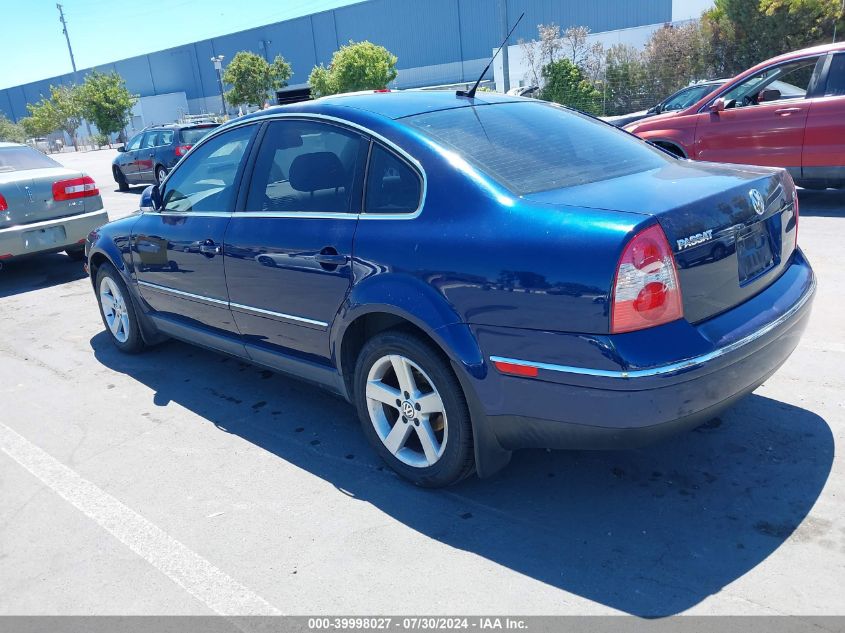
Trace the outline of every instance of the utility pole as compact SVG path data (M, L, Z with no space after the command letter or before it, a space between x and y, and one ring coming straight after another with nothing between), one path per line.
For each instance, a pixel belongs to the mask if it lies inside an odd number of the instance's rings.
M63 29L63 33L66 39L73 72L74 85L79 85L78 74L74 56L67 28L67 23L64 16L62 4L58 3L56 5L60 15L60 19ZM91 137L91 131L90 124L87 120L85 121L87 133L89 138Z

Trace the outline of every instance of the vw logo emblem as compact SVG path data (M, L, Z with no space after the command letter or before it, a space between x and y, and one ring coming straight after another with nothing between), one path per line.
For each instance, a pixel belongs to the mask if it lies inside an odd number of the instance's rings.
M409 401L405 401L402 406L403 415L409 419L414 417L415 410L413 406Z
M762 194L756 189L751 189L748 194L751 202L752 207L757 215L763 215L765 211L765 203Z

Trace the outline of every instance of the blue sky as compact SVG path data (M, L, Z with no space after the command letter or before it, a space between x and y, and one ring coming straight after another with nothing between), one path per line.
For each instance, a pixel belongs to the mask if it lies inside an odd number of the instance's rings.
M80 69L207 38L350 4L359 0L62 0L77 66ZM0 0L3 29L0 44L0 89L71 72L71 66L55 0Z

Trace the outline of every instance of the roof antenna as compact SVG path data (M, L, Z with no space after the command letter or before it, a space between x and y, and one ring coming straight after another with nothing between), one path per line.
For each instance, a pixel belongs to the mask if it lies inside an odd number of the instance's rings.
M471 89L467 91L457 90L456 96L474 99L475 95L480 83L492 64L493 62L507 42L513 32L524 16L524 11L514 24L508 33L501 45L491 59Z

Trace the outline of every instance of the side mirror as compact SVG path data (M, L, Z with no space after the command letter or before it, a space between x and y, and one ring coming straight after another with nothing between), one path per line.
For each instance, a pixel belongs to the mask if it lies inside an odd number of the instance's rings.
M724 99L720 97L710 104L708 108L710 112L714 113L723 112L726 108L726 104Z
M122 145L117 147L117 151L123 153L121 152L126 152L126 146L124 145Z
M150 185L142 192L140 200L140 212L155 212L161 210L162 206L161 201L161 197L158 185Z

